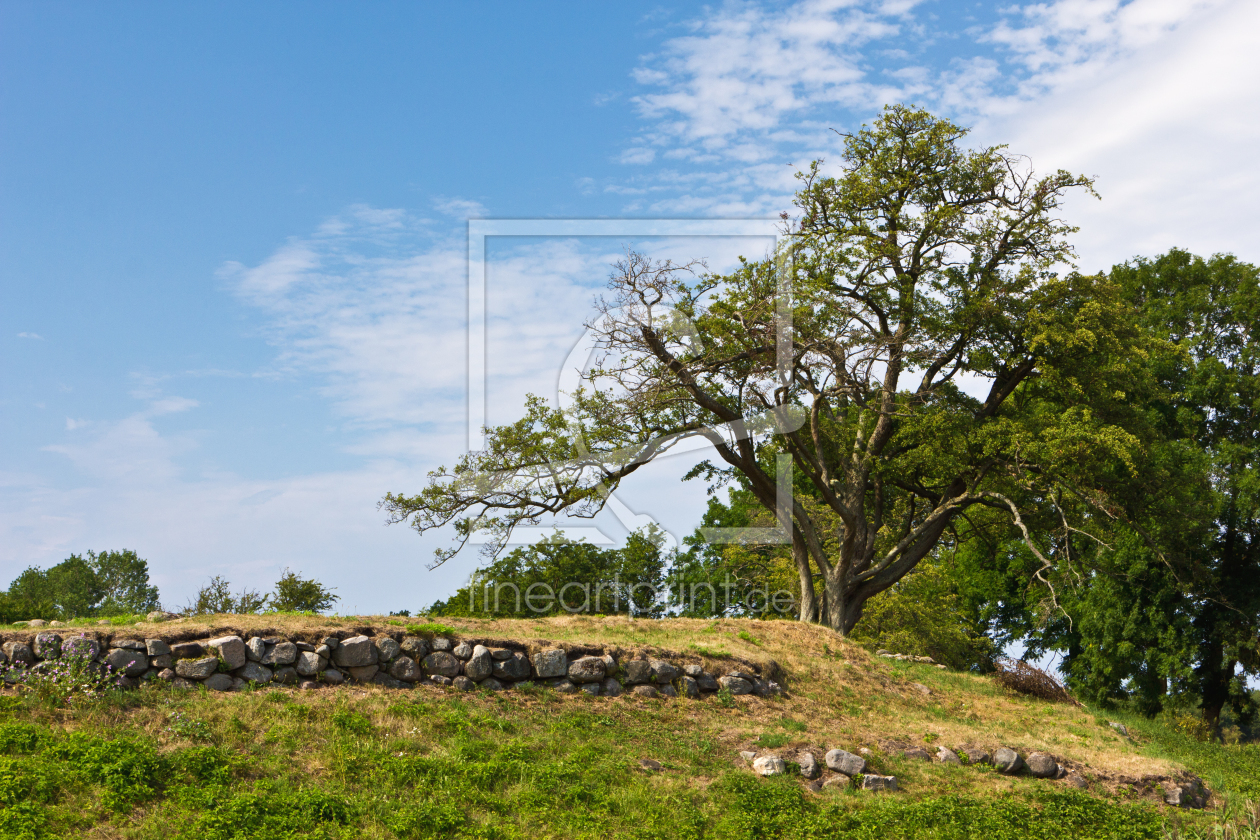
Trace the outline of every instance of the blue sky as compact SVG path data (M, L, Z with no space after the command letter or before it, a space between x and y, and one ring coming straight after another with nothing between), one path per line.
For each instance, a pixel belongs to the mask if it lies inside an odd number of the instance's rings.
M72 552L129 546L148 558L167 605L183 604L209 573L266 589L287 565L336 586L346 612L416 609L453 589L477 564L473 552L432 573L423 568L439 541L384 526L374 503L387 490L418 490L428 469L453 462L465 445L468 218L768 219L789 208L795 168L836 151L836 134L869 120L885 102L916 102L973 127L976 143L1008 143L1041 169L1066 168L1097 176L1102 200L1072 204L1081 267L1090 270L1176 245L1255 260L1260 134L1260 4L1238 0L1053 0L1039 4L855 0L851 2L601 5L276 4L0 3L0 559L0 586L28 565L51 566ZM736 255L764 253L765 238L553 237L490 240L487 252L487 407L491 421L510 421L528 390L549 395L611 261L626 244L727 266ZM676 458L625 487L625 508L684 536L704 509L701 488L677 482L690 463ZM623 522L607 514L597 524L613 540L625 535Z

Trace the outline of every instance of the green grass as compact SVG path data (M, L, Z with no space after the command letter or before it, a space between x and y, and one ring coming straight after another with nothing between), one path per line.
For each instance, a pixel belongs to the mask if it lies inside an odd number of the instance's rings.
M941 796L911 789L894 797L852 792L810 795L794 779L760 779L733 759L733 748L715 722L692 720L689 704L566 699L545 691L479 696L432 691L300 694L279 689L224 696L173 692L156 686L52 713L12 697L0 698L0 838L79 837L94 829L112 837L212 840L265 837L286 838L837 838L1163 838L1168 827L1161 812L1147 805L1123 803L1031 784L993 799L972 795ZM760 746L780 747L805 730L801 722L780 716L777 731L761 734ZM655 758L665 769L651 774L638 767L638 758ZM738 705L720 716L752 724Z

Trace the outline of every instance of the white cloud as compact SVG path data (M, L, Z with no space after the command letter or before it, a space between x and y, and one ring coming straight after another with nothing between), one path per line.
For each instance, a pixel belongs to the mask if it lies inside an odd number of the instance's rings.
M66 431L73 431L87 427L90 423L90 421L82 419L74 419L67 416L65 423L65 427Z
M31 332L18 332L17 337L26 339L39 340L44 340L42 336L38 334Z
M1254 99L1254 50L1247 20L1194 47L1194 57L1172 75L1167 60L1212 19L1245 16L1257 6L1248 0L1063 0L1005 7L994 25L958 30L959 20L934 18L936 7L909 2L893 4L864 0L806 0L788 5L729 3L692 22L688 34L672 39L642 61L633 78L647 90L635 99L646 124L622 156L623 162L642 163L644 149L656 150L656 158L688 162L691 176L705 172L709 184L686 187L668 170L633 176L623 186L664 192L649 206L636 201L626 209L711 215L743 209L770 212L787 209L794 186L789 163L798 167L815 158L836 158L839 140L830 129L849 130L872 118L885 102L914 102L979 128L977 135L1003 142L1029 136L1011 126L1038 124L1039 149L1068 134L1070 143L1104 141L1088 126L1038 119L1048 104L1072 97L1097 100L1105 123L1122 128L1118 114L1141 110L1130 131L1133 136L1156 115L1176 124L1178 133L1195 135L1200 127L1250 122L1255 109L1239 106ZM1090 91L1128 72L1128 80L1111 82L1106 102ZM1181 111L1158 98L1164 89L1188 108ZM1194 96L1223 106L1209 112L1188 100ZM1226 104L1216 92L1249 93ZM954 43L956 49L934 50L936 42ZM1126 68L1145 67L1148 79ZM1143 135L1160 148L1159 136ZM1000 137L988 127L1006 129ZM1224 75L1205 72L1210 65ZM1182 165L1177 154L1170 168Z
M193 398L175 397L168 397L156 400L150 405L148 414L156 416L187 411L198 406L199 402Z

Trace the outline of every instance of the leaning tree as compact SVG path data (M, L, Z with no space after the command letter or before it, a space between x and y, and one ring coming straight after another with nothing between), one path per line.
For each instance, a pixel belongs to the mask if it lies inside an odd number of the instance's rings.
M1091 400L1114 397L1131 377L1140 334L1104 278L1055 273L1073 257L1066 238L1074 230L1058 216L1064 196L1075 187L1092 193L1091 180L1061 171L1041 177L1001 146L969 151L962 143L967 130L920 110L891 105L873 124L845 137L841 168L830 176L817 161L802 174L795 218L784 213L786 237L774 253L724 276L631 253L617 267L588 327L600 337L603 352L563 410L531 397L519 422L487 430L486 447L430 474L429 485L416 495L389 492L381 502L393 523L407 521L420 532L453 524L456 544L437 552L436 565L458 552L476 531L489 534L488 551L498 551L514 527L549 515L594 516L623 479L689 439L704 438L720 462L709 471L737 475L773 515L791 548L800 581L799 618L849 632L867 600L909 573L972 506L993 506L1012 518L1047 568L1055 559L1022 525L1021 504L1042 505L1067 493L1093 510L1107 507L1091 471L1124 463L1135 439L1091 412ZM793 495L780 492L781 466L790 467Z

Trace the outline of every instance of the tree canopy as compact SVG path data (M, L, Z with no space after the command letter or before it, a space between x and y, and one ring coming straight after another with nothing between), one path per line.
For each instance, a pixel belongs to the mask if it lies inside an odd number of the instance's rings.
M513 528L551 514L593 516L620 482L688 437L703 437L718 454L709 476L737 476L789 539L801 596L798 617L849 632L869 599L892 586L931 553L943 535L973 508L990 508L1020 522L1019 497L1066 495L1096 507L1108 504L1096 473L1123 471L1138 441L1096 411L1140 375L1143 336L1108 279L1070 272L1069 226L1058 214L1068 191L1092 189L1089 179L1060 171L1042 176L1002 148L964 149L965 129L920 110L892 105L874 124L846 137L840 174L828 176L818 162L800 175L797 212L781 250L724 276L631 253L618 267L589 327L601 338L605 353L563 412L534 397L517 423L487 430L486 448L432 474L419 494L388 493L381 502L393 522L407 521L421 532L454 524L456 545L437 554L441 563L478 531L489 533L496 552ZM778 455L788 456L799 493L777 513Z
M28 568L13 581L0 603L0 611L8 621L41 618L66 619L146 613L160 608L158 588L149 583L148 563L131 550L88 552L85 557L74 553L64 561L46 570L35 567Z

